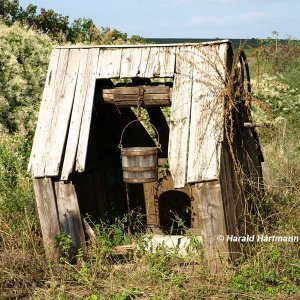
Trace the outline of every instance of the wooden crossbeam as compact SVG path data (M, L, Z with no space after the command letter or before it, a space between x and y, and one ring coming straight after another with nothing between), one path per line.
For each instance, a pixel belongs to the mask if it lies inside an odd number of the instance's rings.
M145 85L141 86L128 86L105 89L100 90L100 99L106 103L114 104L118 106L129 107L136 107L139 99L139 92L141 88L145 90L143 98L142 105L144 107L158 106L162 107L171 105L172 87L165 85L160 85L152 86Z

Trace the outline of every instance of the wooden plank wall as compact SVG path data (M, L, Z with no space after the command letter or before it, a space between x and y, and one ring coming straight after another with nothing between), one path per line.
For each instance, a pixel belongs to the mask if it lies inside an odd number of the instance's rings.
M170 132L169 145L169 160L171 173L174 179L176 188L181 188L187 183L191 183L214 180L218 180L220 169L220 144L223 138L223 113L224 99L223 91L225 87L226 58L229 44L222 44L203 47L184 47L181 54L179 47L176 53L176 73L174 78L174 82L172 99Z
M96 79L140 77L145 78L174 76L176 47L171 47L103 48L62 48L53 50L50 61L41 107L28 169L32 171L34 177L60 176L61 180L68 180L70 173L74 170L81 172L85 170L87 150Z
M215 269L216 271L221 268L220 258L224 264L227 262L229 253L228 244L226 240L227 235L227 231L221 189L220 183L216 180L216 181L197 183L192 186L192 194L197 200L197 210L201 223L201 234L204 246L205 254L211 269Z
M75 91L73 107L68 134L68 136L61 174L61 180L67 180L74 167L75 159L77 169L83 168L82 166L85 162L84 154L86 153L83 149L87 144L87 140L83 136L87 135L86 131L89 130L90 120L89 112L92 108L92 103L94 98L95 78L95 61L97 60L98 52L94 49L88 51L84 48L80 54L80 62L77 83Z
M193 84L192 92L189 143L187 174L187 182L190 183L214 180L218 179L220 168L220 158L221 142L223 138L223 117L224 97L226 62L226 57L228 44L221 44L223 45L194 48L194 59Z
M51 178L39 178L34 180L34 188L38 213L42 232L43 238L44 247L46 252L47 257L51 259L58 259L58 251L56 243L56 238L60 232L60 227L57 208L56 203L56 195L55 195L53 183Z
M96 79L139 77L146 78L174 76L174 85L171 114L169 155L171 172L175 181L175 187L179 188L184 186L186 182L192 183L207 180L215 180L219 170L219 159L220 153L218 145L222 123L220 119L222 103L216 103L217 96L208 85L212 84L214 89L221 90L224 71L223 61L228 47L227 43L217 45L199 46L164 47L108 48L66 49L54 50L51 57L46 85L29 165L34 177L55 176L60 176L61 180L68 180L70 173L74 170L81 172L85 170L88 142ZM213 105L214 110L213 117L206 112L211 109Z
M98 49L92 49L90 54L91 56L89 60L89 64L93 64L88 75L86 96L84 100L83 100L85 104L82 113L82 117L80 129L80 133L78 143L78 148L76 156L76 171L83 172L85 168L87 149L91 120L92 115L92 111L94 99L94 94L96 82L96 73L98 58Z
M188 154L189 128L190 124L191 102L193 78L193 63L194 55L193 57L192 47L178 47L176 54L176 72L174 78L171 112L170 117L170 130L168 154L170 169L174 182L175 189L184 187L186 183Z
M57 246L57 237L62 231L71 236L73 242L71 251L72 256L76 254L76 250L80 248L85 249L85 240L80 211L78 205L77 196L72 182L67 183L50 178L46 177L42 178L34 179L34 187L36 199L37 209L41 226L45 251L48 258L51 259L57 259L59 255L59 250Z
M60 52L57 48L51 53L47 75L44 89L41 104L37 123L36 132L34 138L29 162L28 167L28 173L30 170L33 174L33 176L38 176L39 174L38 170L40 166L43 166L43 171L44 171L44 164L42 163L44 148L40 146L45 144L45 138L46 130L48 130L49 123L52 117L49 112L49 108L52 104L51 99L49 101L49 96L50 92L54 89L54 85L57 71ZM40 173L44 174L44 172L40 172Z
M45 173L49 176L57 176L60 170L60 162L62 160L65 142L69 125L69 119L71 114L74 96L74 90L76 86L78 72L80 51L76 49L70 49L64 78L58 78L58 80L63 83L59 85L61 88L53 100L55 101L54 111L52 113L52 118L51 127L49 128L47 141L45 149L47 152L47 158L45 162Z
M161 195L165 192L170 191L175 191L174 182L171 175L167 175L165 165L167 162L167 158L162 158L158 160L159 168L158 173L159 180L157 182L147 183L144 184L144 190L146 211L147 221L147 226L152 232L157 233L161 233L160 225L160 220L159 216L160 210L158 200ZM191 227L189 231L193 234L197 235L201 235L201 221L198 206L199 199L198 199L196 193L194 196L192 187L188 183L184 188L176 189L176 191L183 192L190 198L191 202L191 212L190 227ZM171 203L175 198L170 198Z
M59 220L62 231L70 236L73 242L71 252L72 256L76 255L76 251L80 248L85 250L85 237L82 222L81 215L79 207L76 192L72 182L57 181L54 183L56 196L58 213Z

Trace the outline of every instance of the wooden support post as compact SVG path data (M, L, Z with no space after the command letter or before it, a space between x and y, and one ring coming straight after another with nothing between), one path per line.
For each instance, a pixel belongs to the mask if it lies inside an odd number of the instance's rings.
M241 214L241 197L240 192L236 185L237 185L233 167L233 162L231 157L227 140L224 140L222 147L221 157L220 172L220 182L222 194L226 225L227 229L227 234L237 236L239 235L238 226L239 228L238 219L238 215ZM229 242L228 246L230 253L229 257L232 262L239 258L240 254L240 247L239 243L233 242Z
M193 195L193 186L188 185L190 190L189 193L191 200L191 229L188 231L192 234L197 236L201 236L203 228L202 227L201 219L200 219L198 207L198 201L197 194L195 195Z
M79 248L85 250L85 239L81 217L76 192L74 187L71 182L56 181L55 183L55 187L57 202L59 220L61 225L62 231L69 235L73 242L71 253L74 255Z
M34 187L36 199L37 209L39 217L43 238L44 247L46 252L47 259L57 259L59 255L58 249L56 245L56 237L60 234L60 229L58 216L56 204L56 200L54 188L53 183L51 178L38 178L34 179Z
M202 226L201 234L204 246L205 254L209 267L212 272L217 272L222 267L222 263L226 263L228 259L228 252L227 233L221 191L220 183L217 181L212 181L210 182L197 183L192 186L193 191L192 192L198 203L197 206Z
M148 116L149 114L150 121L156 128L159 134L160 140L162 156L159 152L160 157L165 157L165 159L168 155L168 151L169 131L169 127L165 118L160 108L161 107L150 107L152 108L147 108Z
M145 183L143 184L144 190L145 206L146 212L146 218L148 230L154 233L161 233L161 231L159 228L159 216L158 205L156 197L156 183Z

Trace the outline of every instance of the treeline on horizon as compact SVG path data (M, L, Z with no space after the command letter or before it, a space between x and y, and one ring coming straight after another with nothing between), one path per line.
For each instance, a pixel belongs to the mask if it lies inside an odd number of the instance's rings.
M145 38L146 43L164 44L183 43L200 43L219 40L227 40L227 39L217 38ZM255 48L260 46L261 45L261 41L262 40L253 38L248 40L244 39L229 39L232 44L232 48L236 49L242 44L246 41L247 46L251 48Z
M118 30L107 27L97 27L91 18L79 18L70 23L69 16L65 16L50 9L41 8L39 12L36 5L30 4L25 8L20 5L18 0L0 0L0 19L5 25L10 26L17 22L23 27L48 35L54 41L58 43L70 43L75 44L79 43L92 44L120 44L127 43L131 44L144 43L165 44L172 43L199 43L216 40L221 40L221 38L144 38L138 35L133 35L130 37L125 33ZM237 49L240 45L246 41L247 48L257 48L263 43L264 39L250 38L252 39L230 39L234 49ZM284 39L278 39L278 43L285 43Z
M183 43L199 43L212 41L223 40L228 40L225 38L172 38L145 38L146 43L164 44ZM262 39L253 38L249 39L233 39L229 38L233 48L236 49L238 48L245 43L246 47L252 48L256 48L261 46L262 44L266 45L273 37L268 37L270 38ZM278 43L283 44L284 44L288 41L291 41L288 39L277 39Z
M133 44L138 43L145 43L144 39L138 35L132 35L130 38L126 33L107 27L97 27L91 18L79 18L70 23L69 16L65 16L54 11L55 10L42 8L38 12L37 5L30 4L25 8L19 5L19 0L0 0L0 19L5 25L10 26L17 22L22 26L47 35L54 41L58 43L70 43L107 44L118 44L129 43Z

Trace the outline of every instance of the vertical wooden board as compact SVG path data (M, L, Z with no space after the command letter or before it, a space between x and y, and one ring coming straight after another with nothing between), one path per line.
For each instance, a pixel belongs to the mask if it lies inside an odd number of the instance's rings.
M99 62L97 72L96 78L117 78L120 76L120 72L122 56L122 51L125 51L121 48L107 48L109 49L105 49L101 50L101 62L99 59L100 64Z
M48 176L54 176L58 175L63 155L63 152L68 132L70 117L72 109L77 79L78 71L80 60L80 49L71 49L69 54L68 63L64 80L61 84L62 84L62 88L57 96L58 101L57 101L52 120L51 125L49 132L49 138L46 149L47 149L47 158L45 162L45 174Z
M89 84L91 68L92 68L94 62L93 61L94 57L92 56L93 51L86 49L80 49L80 62L78 74L78 78L75 91L74 101L68 135L62 170L61 175L61 180L67 180L74 167L74 163L76 158L76 155L81 124L84 107L84 101L87 92L87 88Z
M170 125L169 144L168 153L170 169L174 182L174 188L180 188L184 187L186 181L187 165L188 144L189 134L190 115L192 86L193 74L192 75L193 58L192 51L193 47L189 46L182 46L177 49L176 56L176 71L174 79L170 120Z
M99 78L100 80L100 74L102 66L102 63L104 55L105 49L99 49L98 63L97 65L96 78Z
M221 191L220 185L218 181L210 181L212 182L198 183L192 186L192 193L197 203L197 207L201 224L201 234L204 245L205 255L212 269L221 269L220 259L224 259L226 263L228 256L228 252L227 233Z
M57 205L59 221L63 232L64 232L70 236L73 242L74 251L80 248L85 248L85 239L81 217L79 206L75 189L71 182L66 183L62 181L57 181L59 182L55 182L55 189L57 201Z
M160 77L174 77L175 67L176 47L162 47L161 46L159 55Z
M161 149L162 150L158 151L158 156L161 157L167 157L168 155L168 149L169 131L169 127L167 122L162 111L161 111L160 107L151 107L146 109L150 119L150 122L154 125L158 132L159 136L159 142L161 145Z
M239 191L234 189L234 184L235 184L232 170L233 166L233 163L229 155L230 155L229 147L226 140L222 144L221 156L220 173L220 185L222 194L224 211L225 215L225 219L227 230L227 234L237 236L239 235L238 224L238 216L242 216L242 212L238 212L238 204L242 201L239 194ZM241 251L239 243L233 242L229 242L228 246L230 250L230 257L233 262L240 256Z
M96 75L98 63L98 59L100 58L99 49L93 48L89 50L90 52L90 61L93 62L90 70L86 94L85 99L83 99L84 103L84 107L83 111L79 137L77 154L76 155L76 170L80 172L85 171L86 157L88 144L90 127L94 98L95 87L96 81Z
M45 144L47 136L47 131L50 125L52 118L51 112L53 111L55 102L53 96L55 88L56 78L59 74L60 62L64 56L60 50L56 49L52 51L52 52L48 69L48 73L44 89L36 130L31 153L30 162L28 168L31 167L31 170L34 177L42 177L44 174L44 169L45 149L41 145ZM67 51L63 51L64 54Z
M121 70L120 77L122 78L126 78L135 77L139 76L140 70L140 66L142 53L142 49L140 48L124 48L123 51L121 66Z
M143 78L147 76L145 76L148 63L148 62L150 55L150 47L144 47L142 48L141 49L141 59L139 69L139 77Z
M51 178L39 178L34 180L34 190L35 192L37 209L43 237L43 242L47 257L50 259L58 258L59 252L56 245L56 239L60 231L59 221L56 204L56 200L54 191L54 187Z
M143 183L144 190L145 206L146 210L147 224L148 228L154 233L158 233L163 234L160 228L159 209L159 197L163 192L175 189L174 188L173 181L171 176L165 176L164 172L161 167L158 167L158 174L159 180L155 182L147 183ZM167 162L165 158L160 158L162 159L158 159L158 166L163 165Z
M51 54L48 69L45 85L42 98L36 129L34 138L27 172L32 171L33 174L36 173L36 167L39 162L40 156L40 151L45 149L41 146L41 140L43 140L43 136L45 132L45 126L50 117L48 113L48 107L53 103L49 99L49 95L53 87L53 83L55 82L55 78L58 65L59 57L59 49L54 49Z
M158 206L157 200L155 197L155 193L156 183L151 182L153 183L145 183L143 184L144 192L145 203L146 215L147 227L150 228L148 229L159 228L158 211L158 209L157 204Z
M160 48L158 47L151 47L150 50L149 56L147 61L147 65L143 74L143 76L141 75L140 77L151 78L160 76L159 75L160 69L159 62L159 58ZM142 74L142 70L141 73Z
M224 53L219 51L214 45L203 47L196 47L194 55L193 87L192 94L190 132L188 162L187 182L191 183L218 179L220 170L220 144L223 138L223 116L225 80L225 69Z
M52 124L55 112L57 108L59 101L59 95L62 88L65 76L68 63L69 49L60 49L58 65L55 78L49 94L48 97L48 105L44 108L45 116L43 130L39 145L36 146L40 148L39 154L37 155L38 159L34 173L34 177L45 177L45 168L48 157L49 148L53 126Z

